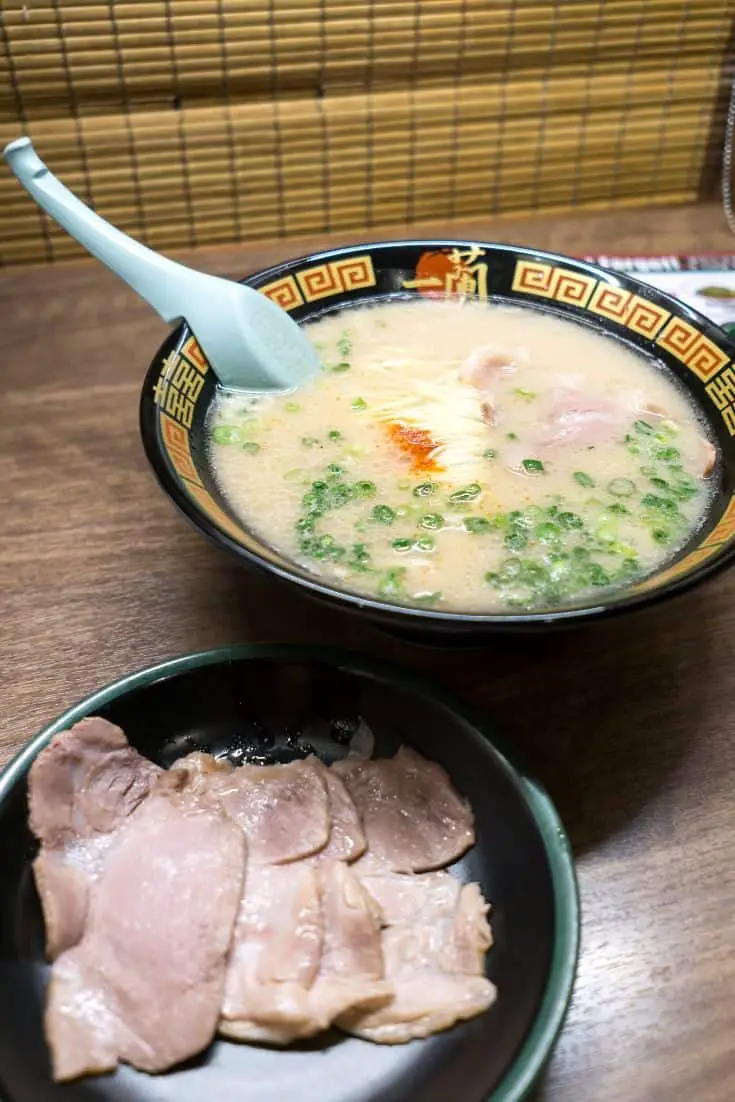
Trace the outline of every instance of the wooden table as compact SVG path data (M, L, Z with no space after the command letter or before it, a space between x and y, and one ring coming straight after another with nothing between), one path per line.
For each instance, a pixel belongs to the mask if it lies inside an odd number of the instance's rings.
M137 405L142 374L165 329L144 305L96 264L81 263L56 268L0 272L0 308L3 324L0 418L0 668L2 679L1 763L53 715L93 689L132 670L180 653L238 641L320 641L349 645L418 667L487 709L551 791L569 830L578 857L584 915L583 950L574 1000L563 1036L538 1097L546 1102L733 1102L735 1087L735 571L656 611L548 640L506 640L473 655L415 648L304 601L266 579L245 572L183 522L154 483L137 436ZM492 238L573 253L727 251L735 245L716 207L432 227L426 232ZM317 243L205 251L189 259L215 272L240 275Z

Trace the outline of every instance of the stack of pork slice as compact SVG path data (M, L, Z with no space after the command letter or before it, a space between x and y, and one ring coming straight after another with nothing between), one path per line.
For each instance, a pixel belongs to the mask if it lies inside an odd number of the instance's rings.
M149 1072L161 1072L206 1049L216 1033L238 1040L283 1045L333 1026L378 1043L400 1043L441 1030L486 1010L496 992L483 972L491 939L486 903L477 884L464 884L443 869L474 844L472 812L453 789L444 770L404 746L392 759L373 759L353 752L329 768L314 756L279 765L235 767L195 752L164 771L132 749L121 730L103 719L89 718L55 737L34 762L29 779L30 825L41 846L33 868L46 923L47 955L53 963L44 1023L56 1081L109 1071L122 1061Z

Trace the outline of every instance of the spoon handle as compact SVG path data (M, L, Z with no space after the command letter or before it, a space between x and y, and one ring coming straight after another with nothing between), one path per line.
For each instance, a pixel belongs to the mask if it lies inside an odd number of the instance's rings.
M191 295L196 281L211 279L152 251L110 224L94 212L73 194L46 166L38 156L29 138L23 137L8 144L4 150L5 160L17 178L36 202L75 239L106 266L111 269L152 306L166 322L172 323L184 316L184 304Z

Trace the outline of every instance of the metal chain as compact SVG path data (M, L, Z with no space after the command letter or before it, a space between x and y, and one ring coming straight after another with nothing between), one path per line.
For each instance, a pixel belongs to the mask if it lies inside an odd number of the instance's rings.
M733 147L735 143L735 76L733 76L731 87L726 123L722 167L722 199L725 216L732 233L735 234L735 209L733 203Z

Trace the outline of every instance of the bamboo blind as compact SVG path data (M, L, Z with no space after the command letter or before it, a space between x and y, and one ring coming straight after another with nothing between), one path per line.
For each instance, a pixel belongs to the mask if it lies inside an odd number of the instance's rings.
M1 0L0 141L28 132L48 165L104 216L154 247L169 248L343 230L534 209L694 200L707 165L735 12L733 0L165 0ZM7 173L0 174L0 254L3 264L76 256L77 246L41 214Z

